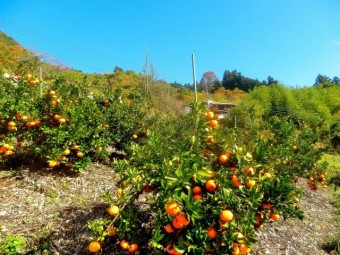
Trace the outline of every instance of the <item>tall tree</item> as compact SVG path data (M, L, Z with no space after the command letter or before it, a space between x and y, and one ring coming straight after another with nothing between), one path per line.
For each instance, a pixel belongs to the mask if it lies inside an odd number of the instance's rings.
M316 79L314 85L315 86L319 86L321 84L325 84L331 82L331 80L328 76L319 74Z
M238 88L242 90L247 92L255 87L261 85L265 85L259 81L259 80L246 77L236 70L235 70L231 72L227 70L224 73L223 77L222 84L224 88L234 90L232 89Z

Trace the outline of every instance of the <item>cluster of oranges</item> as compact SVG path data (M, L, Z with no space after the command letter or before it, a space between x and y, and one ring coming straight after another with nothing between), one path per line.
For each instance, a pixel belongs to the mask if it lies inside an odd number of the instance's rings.
M48 164L50 168L55 168L59 166L60 166L61 163L63 163L67 162L65 165L70 168L74 168L74 164L70 162L68 162L67 161L67 157L74 156L72 157L82 158L85 156L84 152L80 151L80 146L78 145L74 145L70 148L72 149L66 148L62 151L62 155L60 155L57 159L53 159L48 161Z
M4 144L0 147L0 154L4 154L7 157L9 157L13 155L14 153L15 147L12 145L6 143Z
M217 120L214 112L210 111L205 114L207 118L209 121L209 126L211 127L215 127L219 124L218 120Z
M39 79L37 77L33 77L33 75L31 74L27 74L26 76L26 80L28 83L30 87L32 87L40 83Z
M325 184L325 182L327 174L326 172L319 174L315 172L311 174L313 175L309 177L307 181L308 187L309 185L310 190L314 191L318 189L320 186Z

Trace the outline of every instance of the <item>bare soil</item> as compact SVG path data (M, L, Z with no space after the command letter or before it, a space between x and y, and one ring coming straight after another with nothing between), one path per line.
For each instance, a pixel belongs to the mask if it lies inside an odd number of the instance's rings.
M87 226L87 221L97 219L105 215L108 205L101 199L100 195L106 192L115 193L115 174L112 167L100 164L94 164L85 171L78 174L57 170L51 170L38 166L26 167L16 171L0 170L0 240L7 235L21 235L26 237L28 250L24 251L23 254L34 254L65 255L71 254L88 255L87 246L91 239ZM314 192L308 191L306 186L306 191L300 202L301 207L305 213L305 219L301 221L294 219L281 220L272 224L267 224L264 229L258 232L258 243L254 245L252 255L281 255L299 255L338 254L334 252L328 253L321 248L324 241L339 230L339 226L335 222L335 211L329 201L329 192L324 188ZM100 254L126 254L116 249L116 241L112 240L110 244L106 246ZM151 216L147 210L137 216L148 226ZM145 241L141 246L140 254L155 254ZM305 186L305 182L303 179L299 185ZM139 202L143 209L143 197Z

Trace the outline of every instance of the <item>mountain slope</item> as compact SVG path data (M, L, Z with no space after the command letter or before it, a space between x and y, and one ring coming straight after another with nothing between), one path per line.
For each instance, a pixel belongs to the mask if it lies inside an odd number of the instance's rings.
M19 58L24 54L25 50L25 49L21 46L12 38L8 36L4 33L0 31L0 68L13 71L17 68Z

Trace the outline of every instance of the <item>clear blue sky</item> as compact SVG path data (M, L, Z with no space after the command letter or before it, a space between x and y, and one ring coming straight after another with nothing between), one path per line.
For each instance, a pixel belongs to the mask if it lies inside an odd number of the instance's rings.
M192 83L191 53L195 53L197 80L201 80L203 72L212 71L221 79L225 70L236 70L248 77L264 80L270 75L285 85L294 86L312 85L317 75L322 74L331 77L340 76L340 0L167 0L12 0L0 0L0 29L26 47L46 54L60 60L67 66L87 72L112 72L115 66L138 73L142 71L145 58L145 49L147 49L149 59L155 67L158 78L169 82Z

